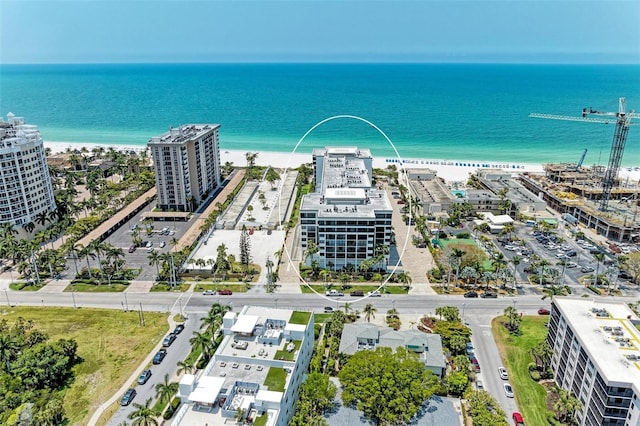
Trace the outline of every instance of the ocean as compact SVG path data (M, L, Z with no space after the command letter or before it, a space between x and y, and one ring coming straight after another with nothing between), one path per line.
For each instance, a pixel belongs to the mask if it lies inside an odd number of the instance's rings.
M423 158L531 163L577 162L586 148L585 165L608 163L614 125L528 118L530 112L557 114L578 117L585 106L599 111L618 112L618 97L626 97L627 111L640 108L640 65L504 65L482 64L98 64L93 65L0 65L0 114L13 113L38 126L46 141L144 145L149 139L183 123L220 123L220 148L232 150L290 152L307 130L323 119L337 115L352 115L362 117L383 131L403 158ZM309 153L314 147L348 145L370 148L374 156L396 156L388 141L371 125L354 119L337 119L318 126L298 147L297 152ZM625 167L640 166L640 126L631 126L622 163Z

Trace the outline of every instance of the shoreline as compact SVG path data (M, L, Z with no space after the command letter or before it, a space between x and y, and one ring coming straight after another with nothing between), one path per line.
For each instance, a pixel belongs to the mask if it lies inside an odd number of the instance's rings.
M523 172L544 173L543 164L533 164L529 163L464 160L420 158L409 158L373 157L373 167L384 169L391 164L399 168L411 169L416 168L427 168L436 171L437 175L447 182L465 182L470 174L482 169L499 169L516 175ZM226 150L220 149L220 156L221 166L230 161L236 166L246 166L245 152L258 152L255 163L261 166L271 166L281 168L295 168L303 164L312 162L310 154L276 152L249 150L245 151L237 150ZM116 144L88 143L49 141L44 141L45 148L50 148L52 153L61 153L66 151L85 148L89 150L96 147L111 148L119 150L143 152L148 146ZM631 183L640 181L640 170L629 170L621 166L619 174L621 180L627 179Z

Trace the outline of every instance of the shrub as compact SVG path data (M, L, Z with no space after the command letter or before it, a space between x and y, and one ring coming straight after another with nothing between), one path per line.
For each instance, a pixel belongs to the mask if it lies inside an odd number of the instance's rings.
M541 377L540 373L536 370L532 371L529 371L529 372L531 379L537 382L538 381L542 378Z
M600 295L602 291L593 285L588 285L588 289L595 293L596 294Z
M468 239L470 235L469 232L461 232L457 234L456 233L456 238L459 239Z

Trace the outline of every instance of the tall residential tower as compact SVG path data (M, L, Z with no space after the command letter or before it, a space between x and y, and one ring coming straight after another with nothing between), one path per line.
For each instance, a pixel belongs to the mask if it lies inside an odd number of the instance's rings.
M56 209L53 189L50 175L48 169L42 138L37 126L25 124L24 119L9 113L7 122L0 120L0 223L12 223L18 232L24 225L35 222L35 217L40 214L48 214Z
M218 132L220 125L216 124L186 124L177 128L173 128L160 136L151 138L148 143L154 163L158 198L158 206L163 210L192 211L206 199L214 189L220 186L221 173L219 149Z

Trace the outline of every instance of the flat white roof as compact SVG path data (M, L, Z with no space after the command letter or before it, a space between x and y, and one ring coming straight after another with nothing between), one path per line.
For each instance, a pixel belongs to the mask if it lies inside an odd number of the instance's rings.
M349 188L327 188L325 191L325 197L329 199L358 199L358 200L366 198L366 191L362 188L357 188L351 187Z
M259 389L256 395L256 400L261 401L265 401L269 402L278 403L281 401L283 393L281 392L265 390Z
M192 402L196 402L206 404L212 404L216 401L217 397L221 390L226 378L220 377L202 376L198 382L195 390L189 394L189 400Z
M285 327L285 331L293 331L304 332L306 328L306 325L300 324L296 324L288 323Z
M627 359L626 355L634 355L640 357L640 332L630 320L638 321L637 317L624 303L608 302L603 302L591 300L564 298L554 298L554 302L574 332L582 347L588 354L606 381L629 385L634 384L635 389L640 389L640 358L636 361ZM599 315L593 309L605 309L609 316ZM619 335L612 333L617 328ZM629 339L628 342L622 339Z
M185 374L181 379L179 383L181 385L185 385L190 386L195 382L196 378L196 376L191 374Z
M232 332L243 333L251 333L254 329L259 319L259 316L249 315L239 315L238 319L231 329Z

